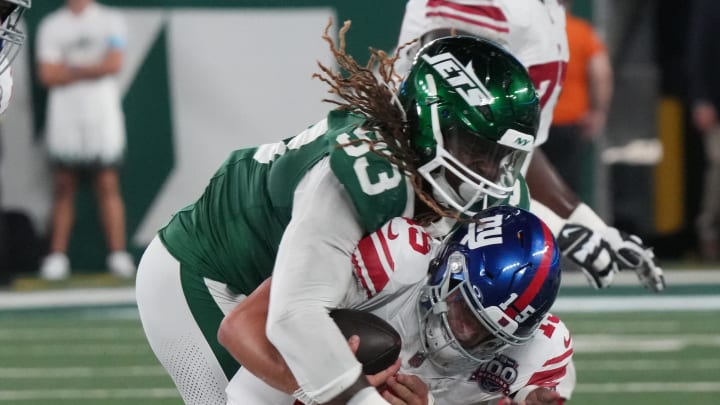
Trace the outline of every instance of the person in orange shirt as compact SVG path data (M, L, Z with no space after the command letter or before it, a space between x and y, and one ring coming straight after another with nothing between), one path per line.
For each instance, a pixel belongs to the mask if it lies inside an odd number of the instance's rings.
M613 74L607 49L590 24L586 21L573 15L571 11L572 0L565 0L566 16L566 29L569 45L569 59L565 81L554 112L553 119L548 140L542 147L563 178L577 194L584 180L582 168L584 153L593 141L602 134L605 126L613 89Z

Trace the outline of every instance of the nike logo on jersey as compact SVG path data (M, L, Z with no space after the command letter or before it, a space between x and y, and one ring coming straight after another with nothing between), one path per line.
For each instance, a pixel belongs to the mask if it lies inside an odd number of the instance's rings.
M398 233L393 232L392 227L393 222L391 220L388 224L388 229L387 231L388 239L393 240L397 239L399 235Z
M572 337L568 336L563 339L563 343L565 348L569 348L570 347L571 339L571 338Z

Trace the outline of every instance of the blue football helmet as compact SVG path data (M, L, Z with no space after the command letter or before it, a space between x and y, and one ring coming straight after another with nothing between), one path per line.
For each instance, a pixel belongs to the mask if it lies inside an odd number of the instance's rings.
M31 0L0 0L0 74L8 68L20 49L24 42L26 37L24 33L20 31L19 26L20 19L25 11L31 7Z
M421 341L426 355L436 367L451 375L475 369L479 363L491 359L494 354L510 345L522 345L530 340L552 305L558 293L561 277L559 249L551 232L545 223L528 211L510 206L497 206L482 211L473 218L473 222L461 225L444 240L439 254L431 265L428 283L423 289L418 302Z

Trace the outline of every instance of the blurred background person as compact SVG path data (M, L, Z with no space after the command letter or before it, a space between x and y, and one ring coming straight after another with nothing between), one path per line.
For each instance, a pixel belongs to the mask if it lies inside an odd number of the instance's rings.
M572 0L560 1L566 7L566 29L568 41L569 57L564 84L554 111L553 119L547 141L541 146L567 184L588 204L592 203L583 193L583 184L588 182L588 172L584 169L587 158L591 152L592 143L602 134L605 127L613 90L613 74L609 56L605 45L589 22L572 14Z
M688 38L689 84L689 99L693 124L701 132L706 161L704 176L704 186L701 193L701 208L696 220L696 226L700 256L702 260L717 261L720 257L720 246L718 235L720 224L720 124L718 112L720 111L720 78L717 73L720 66L720 44L717 40L720 35L720 2L709 0L695 0L691 11L690 30Z
M118 167L122 160L125 148L125 125L116 75L121 69L126 38L126 26L119 13L92 0L66 0L65 5L44 18L38 28L36 52L39 80L49 89L45 135L49 157L54 173L54 188L49 253L43 261L40 270L40 276L51 281L68 277L71 265L66 254L75 214L74 201L78 183L86 174L92 177L101 219L109 250L107 265L112 274L125 278L132 277L136 271L132 256L126 250L124 203L120 191Z

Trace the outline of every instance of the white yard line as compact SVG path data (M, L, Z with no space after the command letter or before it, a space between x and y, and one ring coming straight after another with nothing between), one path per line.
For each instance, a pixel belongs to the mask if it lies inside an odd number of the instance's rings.
M42 400L95 399L122 399L126 398L131 399L154 398L179 398L178 390L171 388L129 388L127 389L62 389L42 390L38 389L28 390L0 390L0 401L35 400Z
M720 284L720 269L715 270L711 269L665 269L665 279L668 286L715 284ZM592 290L586 276L581 272L571 272L570 271L562 273L562 286L586 286ZM639 285L637 276L634 271L627 270L616 274L611 285L618 286L637 286ZM720 294L720 285L718 289Z
M665 334L657 336L647 335L621 335L599 334L579 334L573 336L573 347L575 351L587 353L635 352L663 352L680 351L685 349L690 346L697 347L720 347L720 336L716 336L708 334L676 335L667 335Z
M660 382L600 383L596 384L582 383L577 384L575 393L595 393L609 396L615 393L643 393L666 392L674 393L683 392L693 393L702 392L720 392L720 382L714 381L710 381L704 382L701 381L697 382L684 382L680 383Z
M684 296L646 293L640 289L637 296L613 296L612 289L608 290L608 296L578 297L559 297L554 308L555 311L594 312L603 311L608 312L636 310L642 311L655 310L720 310L720 270L667 270L666 275L667 284L671 286L692 285L717 285L717 294ZM94 288L51 290L26 292L6 291L0 292L0 310L95 306L123 305L136 305L134 287L123 287L109 288ZM584 275L576 272L563 273L562 285L572 287L587 287L589 292L593 292ZM626 271L617 274L613 285L619 286L626 285L638 286L638 281L633 271Z
M620 371L655 371L659 370L668 371L691 370L691 371L704 370L720 370L720 358L714 357L715 358L694 359L690 360L686 359L681 360L663 359L644 360L638 359L629 359L600 360L594 359L585 363L582 368L584 374L595 372Z
M681 295L671 296L655 295L643 296L571 297L558 297L553 306L552 311L559 314L566 313L589 312L597 313L604 312L635 312L658 311L687 311L710 310L720 310L720 290L717 295Z
M130 377L163 376L167 375L166 371L159 365L155 366L125 366L103 367L30 367L26 368L12 367L8 368L6 367L0 368L0 378L5 379L40 379L57 378L61 379L76 378Z
M92 288L23 292L18 292L10 291L0 293L0 309L17 309L50 308L61 306L83 306L106 305L120 305L135 304L135 295L134 288L130 287L124 287L122 288Z

